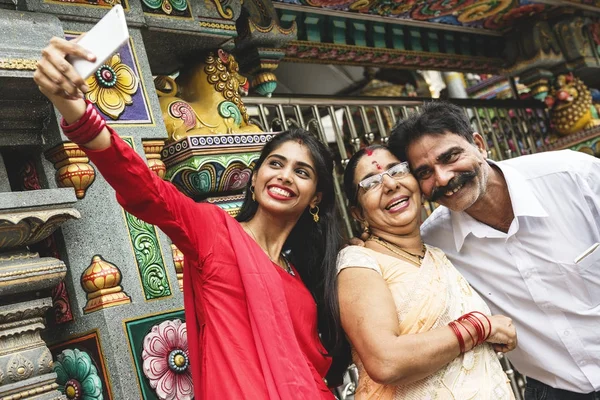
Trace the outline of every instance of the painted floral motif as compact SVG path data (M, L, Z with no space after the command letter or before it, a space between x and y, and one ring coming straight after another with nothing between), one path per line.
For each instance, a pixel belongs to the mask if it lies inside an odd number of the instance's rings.
M187 0L142 0L142 3L149 8L154 11L161 9L165 14L170 15L174 10L181 13L185 11L188 7Z
M86 352L76 349L65 349L58 355L57 360L54 364L54 370L57 374L57 379L58 389L70 400L103 400L103 385L95 366L94 366L90 357Z
M327 8L332 10L368 14L396 18L481 28L496 30L502 29L512 24L514 20L523 16L532 16L537 15L553 7L548 4L533 4L529 1L497 0L371 0L274 0L278 2L297 4L313 7ZM568 0L577 3L584 3L590 0Z
M127 65L121 62L121 55L118 53L111 57L108 61L97 70L95 74L88 78L86 82L90 89L86 94L86 98L97 106L100 111L114 120L117 120L125 110L125 107L133 104L132 96L138 91L139 81L132 69Z
M178 319L165 321L154 326L144 339L142 357L144 375L148 378L150 385L156 392L159 399L164 400L190 400L193 396L193 387L189 365L187 335L186 324Z

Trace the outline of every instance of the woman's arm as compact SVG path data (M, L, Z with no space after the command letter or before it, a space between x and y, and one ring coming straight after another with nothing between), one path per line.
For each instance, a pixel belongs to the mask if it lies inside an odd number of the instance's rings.
M78 143L98 169L109 184L115 189L119 203L130 213L147 222L159 226L186 255L197 256L190 227L200 209L192 200L182 194L171 184L161 179L149 169L140 156L129 146L119 138L115 131L105 126L96 137L85 143ZM82 118L86 110L86 104L79 93L87 89L84 81L64 58L68 55L86 57L88 53L75 43L54 37L43 51L34 78L40 89L54 105L68 124L72 124Z
M364 365L366 371L373 380L382 384L391 385L407 384L424 378L436 372L460 355L459 343L455 334L449 326L433 329L427 332L415 334L400 334L397 310L391 293L386 283L380 274L372 269L357 267L346 267L338 274L338 284L341 318L344 329ZM489 317L492 322L491 338L496 342L509 341L511 327L504 326L510 323L510 319L502 316ZM465 343L465 349L471 349L474 345L471 335L477 341L475 328L466 323L464 327L458 325ZM511 344L507 351L515 347ZM468 334L465 327L470 330Z
M392 295L384 279L376 271L366 268L350 267L342 270L338 276L338 284L341 318L344 329L360 358L369 376L378 383L389 385L406 384L429 376L460 355L459 344L456 336L449 327L438 328L424 333L403 335L399 333L398 315ZM464 331L465 347L471 348L473 344L468 334Z

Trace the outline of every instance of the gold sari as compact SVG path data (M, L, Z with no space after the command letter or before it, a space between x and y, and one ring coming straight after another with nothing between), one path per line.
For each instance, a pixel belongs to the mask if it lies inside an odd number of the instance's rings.
M338 272L347 267L361 267L373 269L380 273L391 291L396 307L401 335L425 332L445 325L468 312L477 310L489 316L490 311L486 304L454 267L442 251L434 247L427 246L427 252L420 268L402 260L363 247L349 246L341 251L338 257ZM431 399L480 400L512 400L514 396L508 380L492 347L485 343L458 357L444 367L428 377L406 385L392 386L382 385L375 382L368 376L357 353L353 350L353 359L359 370L359 382L355 400L394 400L398 399L417 400Z

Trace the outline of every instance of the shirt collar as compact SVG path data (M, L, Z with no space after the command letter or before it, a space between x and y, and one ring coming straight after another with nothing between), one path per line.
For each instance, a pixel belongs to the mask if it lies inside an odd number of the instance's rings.
M546 211L535 194L530 184L519 171L505 163L498 163L488 159L487 163L501 170L508 185L508 189L515 217L547 217L548 215ZM450 211L453 228L454 238L457 251L460 251L467 236L472 233L478 237L506 237L506 234L498 231L476 220L465 212L458 212Z

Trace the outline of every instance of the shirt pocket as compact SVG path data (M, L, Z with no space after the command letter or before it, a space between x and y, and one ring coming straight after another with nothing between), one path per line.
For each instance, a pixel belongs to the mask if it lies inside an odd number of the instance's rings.
M600 246L599 246L579 260L577 263L573 262L563 266L570 270L568 279L570 284L575 285L575 288L581 296L585 303L592 307L600 306Z

